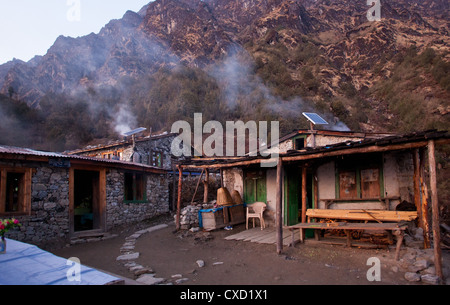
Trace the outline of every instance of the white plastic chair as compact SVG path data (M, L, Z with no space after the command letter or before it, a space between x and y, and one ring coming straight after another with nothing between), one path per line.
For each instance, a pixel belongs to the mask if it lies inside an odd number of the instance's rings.
M256 202L252 204L247 206L246 219L246 228L248 231L248 220L253 217L253 227L255 227L255 219L258 218L260 222L261 228L262 231L265 227L265 224L263 216L263 214L266 208L266 204L263 202Z

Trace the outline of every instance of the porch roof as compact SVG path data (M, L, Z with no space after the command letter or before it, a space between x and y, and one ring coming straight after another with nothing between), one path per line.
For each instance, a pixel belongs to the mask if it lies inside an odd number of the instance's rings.
M325 157L329 157L353 154L381 152L419 148L428 146L428 140L435 140L437 144L446 143L450 143L450 136L447 131L428 130L428 131L411 133L403 135L398 135L354 141L348 141L336 144L313 148L307 147L301 150L291 150L285 153L279 155L283 162L296 161L306 161ZM178 163L182 168L221 168L245 166L269 161L271 156L264 157L259 155L257 156L231 157L192 158Z

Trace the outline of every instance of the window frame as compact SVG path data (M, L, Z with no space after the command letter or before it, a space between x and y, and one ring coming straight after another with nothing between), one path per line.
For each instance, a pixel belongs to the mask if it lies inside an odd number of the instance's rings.
M306 148L307 146L307 136L305 135L296 135L292 140L292 149L295 150L301 150ZM300 140L303 141L303 145L302 147L298 147L296 142Z
M345 161L337 160L335 163L335 179L336 183L335 198L340 200L357 201L366 201L383 199L385 195L383 161L382 155L371 155L373 156L364 155L360 157L350 157L350 160L343 160ZM377 196L363 197L363 185L362 172L368 170L374 170L378 170L378 189L379 191ZM341 195L341 174L346 172L354 172L355 174L356 197L344 198Z
M163 168L164 162L163 164L164 157L163 159L164 155L163 152L159 151L154 151L152 150L149 155L149 165L152 166L160 168ZM160 161L160 162L158 162L158 156ZM161 163L159 164L157 163Z
M144 173L126 172L124 174L124 192L123 196L124 200L124 203L146 203L147 201L147 177ZM133 198L134 199L128 199L126 198L131 198L130 197L126 195L129 195L129 190L126 189L130 187L128 182L127 181L127 175L132 175L131 187L131 191ZM138 196L138 183L142 184L140 185L142 196ZM141 181L138 180L138 175L142 178L139 178Z
M123 160L123 155L124 149L115 149L117 150L113 150L102 152L101 155L101 159L114 160ZM114 158L114 154L117 153L117 159Z
M32 175L32 168L20 168L4 167L0 167L0 217L27 216L31 215L31 197ZM7 187L8 183L8 173L17 174L23 174L23 181L21 181L22 188L22 196L21 201L18 205L21 210L11 212L6 210Z

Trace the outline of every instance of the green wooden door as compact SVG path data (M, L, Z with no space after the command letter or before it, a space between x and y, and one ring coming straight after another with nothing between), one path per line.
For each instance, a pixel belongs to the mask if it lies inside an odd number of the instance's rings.
M300 169L296 167L297 168L285 168L285 210L285 225L293 225L299 223L299 206L301 203L301 174Z
M265 171L256 171L252 172L248 172L245 174L244 189L244 203L249 204L256 202L262 202L267 203L266 179Z

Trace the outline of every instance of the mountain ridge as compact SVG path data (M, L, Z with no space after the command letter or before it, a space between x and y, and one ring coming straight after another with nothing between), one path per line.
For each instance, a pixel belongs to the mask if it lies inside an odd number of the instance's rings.
M154 112L142 111L148 115L161 112L163 101L172 103L173 107L201 110L217 104L228 119L252 119L246 111L257 105L260 112L253 119L271 117L265 112L271 102L270 109L282 108L300 111L303 107L330 114L346 123L352 129L366 131L382 131L439 128L449 129L449 34L448 3L443 0L381 0L381 21L368 22L366 1L334 0L204 0L158 0L149 3L138 12L127 11L121 19L112 20L97 33L75 38L60 36L44 55L27 62L16 60L0 65L0 93L24 101L32 108L42 109L42 102L59 98L65 101L75 99L74 94L80 93L89 99L90 108L104 107L98 101L103 100L111 109L130 108L139 123L151 121L143 118L138 106L146 108L157 107ZM170 92L160 95L154 87L144 89L143 81L148 80L149 86L163 86L163 78L197 86L197 91L171 84L179 89L179 97ZM428 114L421 124L412 124L419 115L408 112L407 101L412 99L415 106ZM295 115L285 128L299 124ZM177 117L174 113L172 119L185 118L189 112ZM228 102L233 88L233 103ZM114 91L121 97L109 97ZM160 129L171 126L159 124ZM238 76L240 83L232 80ZM187 100L184 106L181 96ZM100 97L105 88L107 93ZM213 91L209 95L204 90Z

